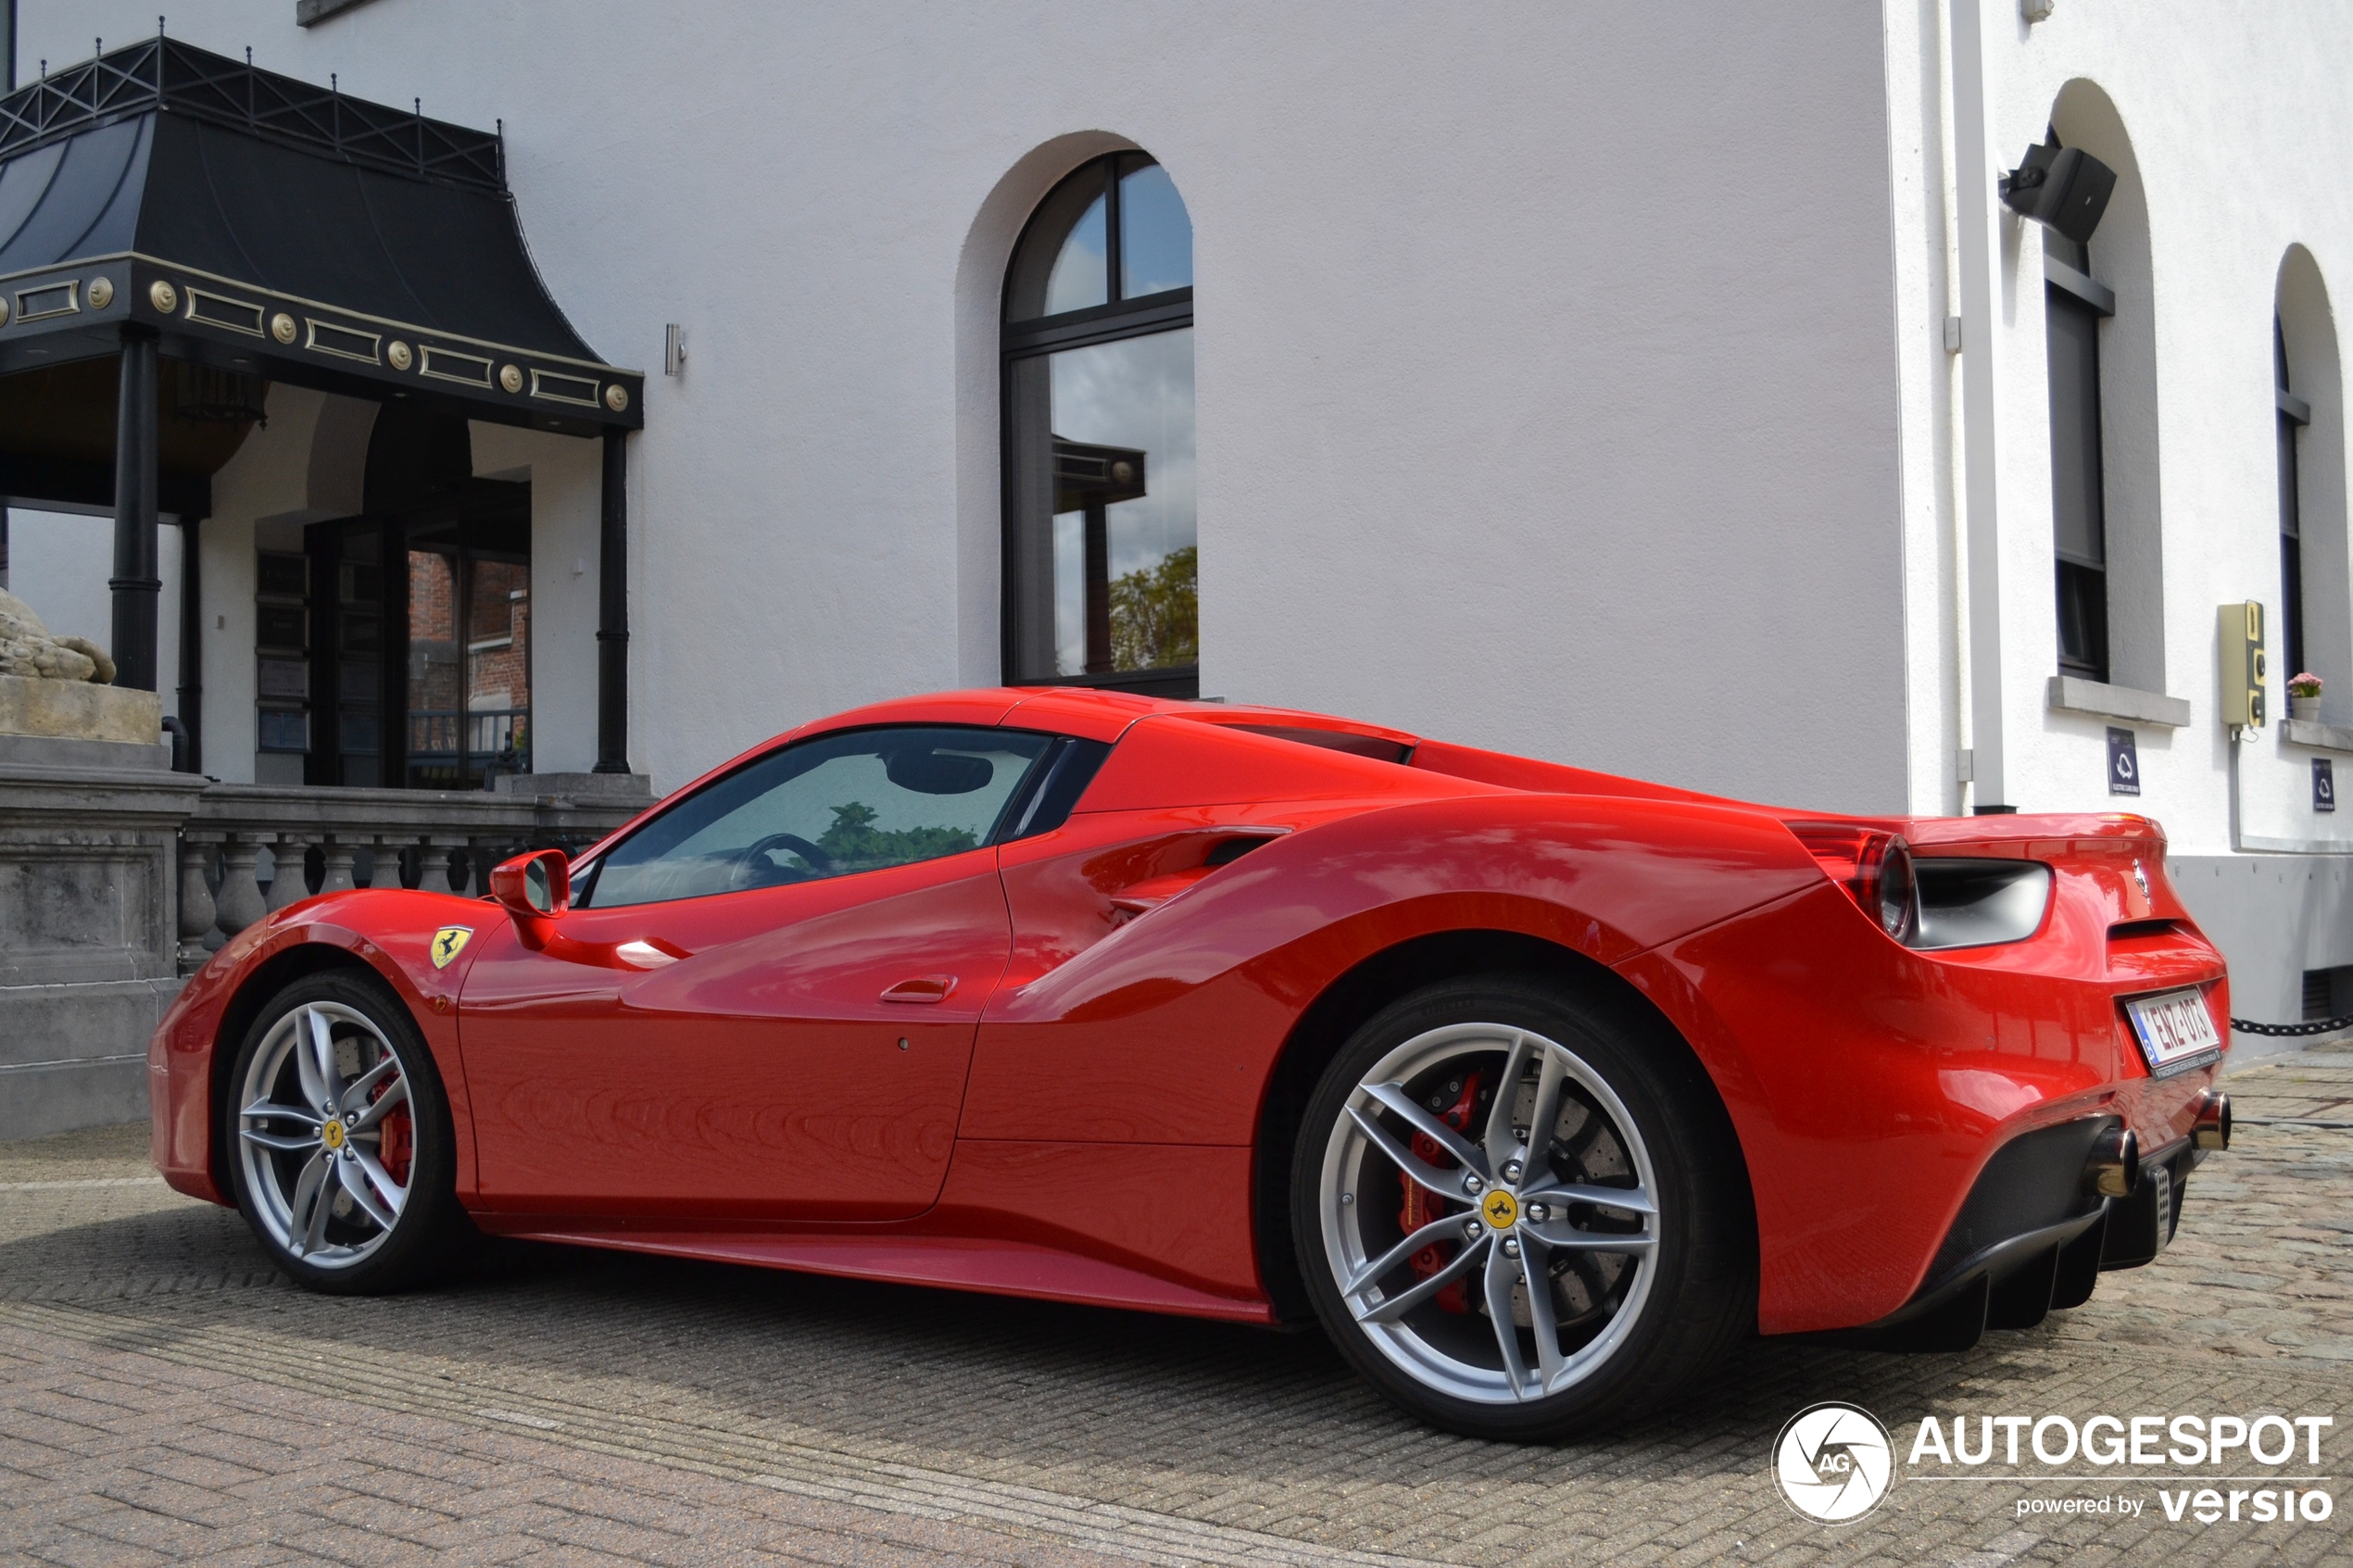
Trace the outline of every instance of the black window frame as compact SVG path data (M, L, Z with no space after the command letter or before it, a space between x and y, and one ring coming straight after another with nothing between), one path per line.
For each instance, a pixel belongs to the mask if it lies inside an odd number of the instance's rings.
M1193 699L1201 694L1199 663L1144 671L1042 677L1022 671L1018 665L1016 564L1020 559L1013 478L1016 470L1014 368L1017 362L1061 351L1189 329L1193 325L1193 286L1123 299L1121 176L1159 163L1151 155L1129 149L1091 158L1058 182L1032 212L1012 251L1000 300L1000 671L1008 685L1052 685L1119 690L1144 696ZM1035 227L1057 194L1092 171L1101 174L1105 202L1106 304L1013 321L1012 295L1019 261L1029 248Z
M2046 364L2052 460L2054 556L2058 669L2060 673L2107 684L2112 672L2112 630L2109 611L2104 379L2098 323L2115 315L2115 295L2094 276L2088 245L2045 232ZM2081 357L2085 384L2061 386L2060 332L2080 334L2088 350ZM2070 436L2081 444L2073 457L2085 478L2087 495L2071 503L2064 489L2068 469L2059 448ZM2078 503L2088 510L2078 530L2093 546L2089 550L2067 548L2067 512ZM2070 399L2079 405L2071 418L2065 408ZM2082 651L2070 652L2071 639Z
M2308 671L2304 576L2301 548L2301 499L2298 433L2310 423L2311 406L2293 392L2283 323L2274 316L2275 421L2280 503L2280 542L2282 575L2281 635L2291 675Z

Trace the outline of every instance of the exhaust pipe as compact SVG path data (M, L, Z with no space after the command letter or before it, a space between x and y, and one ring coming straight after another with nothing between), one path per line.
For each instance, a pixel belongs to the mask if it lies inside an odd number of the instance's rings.
M2194 1147L2201 1150L2226 1150L2230 1144L2233 1123L2231 1107L2228 1096L2209 1090L2203 1094L2197 1103L2190 1137Z
M2094 1142L2086 1166L2086 1178L2095 1194L2110 1198L2129 1198L2140 1182L2140 1160L2137 1138L2133 1132L2119 1123L2105 1129Z

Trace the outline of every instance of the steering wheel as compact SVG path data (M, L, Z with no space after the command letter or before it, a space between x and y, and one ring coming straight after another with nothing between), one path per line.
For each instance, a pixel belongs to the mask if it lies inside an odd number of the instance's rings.
M791 850L820 872L831 872L837 865L832 857L809 840L789 833L776 833L765 836L749 846L736 859L730 873L730 885L741 886L749 884L756 868L761 866L771 850L781 847Z

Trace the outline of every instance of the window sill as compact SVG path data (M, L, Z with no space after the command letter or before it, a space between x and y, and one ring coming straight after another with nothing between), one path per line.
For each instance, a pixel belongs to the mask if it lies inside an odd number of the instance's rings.
M2282 739L2289 743L2319 749L2353 753L2353 727L2331 724L2317 721L2289 718L2281 721Z
M2048 681L2048 707L2055 711L2068 712L2170 728L2183 727L2191 721L2191 703L2186 699L2064 675L2054 675Z

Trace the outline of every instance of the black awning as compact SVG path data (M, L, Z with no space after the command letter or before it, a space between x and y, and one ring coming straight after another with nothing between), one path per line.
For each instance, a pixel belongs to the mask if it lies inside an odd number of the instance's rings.
M498 136L362 101L160 37L96 57L0 100L0 377L118 353L125 327L153 329L166 358L377 399L400 396L472 418L585 434L642 425L643 374L604 364L550 299L530 258L506 182Z

